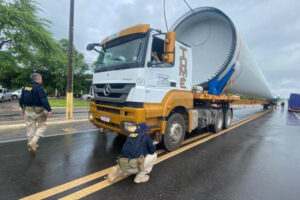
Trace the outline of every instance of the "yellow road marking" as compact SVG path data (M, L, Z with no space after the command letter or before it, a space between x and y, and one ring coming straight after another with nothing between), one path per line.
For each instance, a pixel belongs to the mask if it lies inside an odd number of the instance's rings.
M43 199L54 195L59 193L63 192L72 188L88 182L92 180L96 179L105 175L108 174L112 167L115 167L113 166L109 168L103 170L89 175L75 180L53 188L35 194L21 199L22 200L32 200Z
M117 166L115 165L108 168L81 178L66 183L49 189L26 197L19 200L31 200L44 199L57 194L65 191L83 184L101 177L107 175L113 167ZM157 150L156 152L158 155L166 151L164 150Z
M204 137L208 136L212 134L212 132L206 132L208 133L204 133L198 136L193 137L185 140L182 142L183 145L194 141Z
M187 145L180 148L165 155L161 156L157 159L155 164L157 164L167 159L185 151L200 144L208 141L229 131L240 126L261 116L265 114L270 111L266 111L264 112L259 114L253 117L252 117L247 120L245 120L240 123L230 127L229 128L222 131L218 133L214 134L211 135L200 140Z
M225 133L231 130L257 118L271 111L268 110L258 114L253 117L253 116L250 117L238 124L233 125L233 126L218 133L209 136L203 139L187 145L169 153L159 157L158 158L155 163L156 164L157 164L176 155L181 153L198 145L212 139ZM82 198L107 187L128 177L129 176L121 176L113 183L111 183L107 180L105 180L90 186L71 194L59 199L60 200L78 199Z

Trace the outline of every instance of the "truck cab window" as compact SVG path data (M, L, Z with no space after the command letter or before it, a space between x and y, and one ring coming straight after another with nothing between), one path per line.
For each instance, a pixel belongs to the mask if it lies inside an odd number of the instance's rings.
M144 66L144 60L145 56L144 55L146 44L146 34L133 34L131 35L117 38L110 41L104 44L96 62L95 72L110 71L112 70L123 69L142 67Z
M164 49L164 40L160 39L161 38L154 37L153 40L152 47L151 58L151 62L153 62L162 63L163 61L163 57L162 57Z

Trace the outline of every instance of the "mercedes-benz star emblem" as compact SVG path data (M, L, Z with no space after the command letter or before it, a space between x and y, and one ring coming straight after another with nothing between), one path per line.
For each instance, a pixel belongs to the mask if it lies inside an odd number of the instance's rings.
M104 87L104 91L103 92L105 96L108 96L110 94L111 86L108 84L107 83Z

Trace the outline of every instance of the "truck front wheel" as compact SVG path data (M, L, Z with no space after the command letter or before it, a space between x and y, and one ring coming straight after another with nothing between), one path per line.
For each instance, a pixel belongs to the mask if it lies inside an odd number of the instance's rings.
M181 114L177 113L175 113L171 115L167 121L167 123L165 133L163 137L163 141L165 146L167 150L171 151L175 150L179 148L181 144L184 139L185 135L185 122L184 118Z

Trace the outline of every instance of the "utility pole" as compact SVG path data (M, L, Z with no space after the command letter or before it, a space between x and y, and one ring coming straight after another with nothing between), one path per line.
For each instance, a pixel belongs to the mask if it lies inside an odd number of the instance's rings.
M70 13L69 32L69 36L68 55L68 64L67 83L67 98L66 103L67 101L66 110L66 119L72 119L73 117L73 39L74 21L74 0L70 0Z

